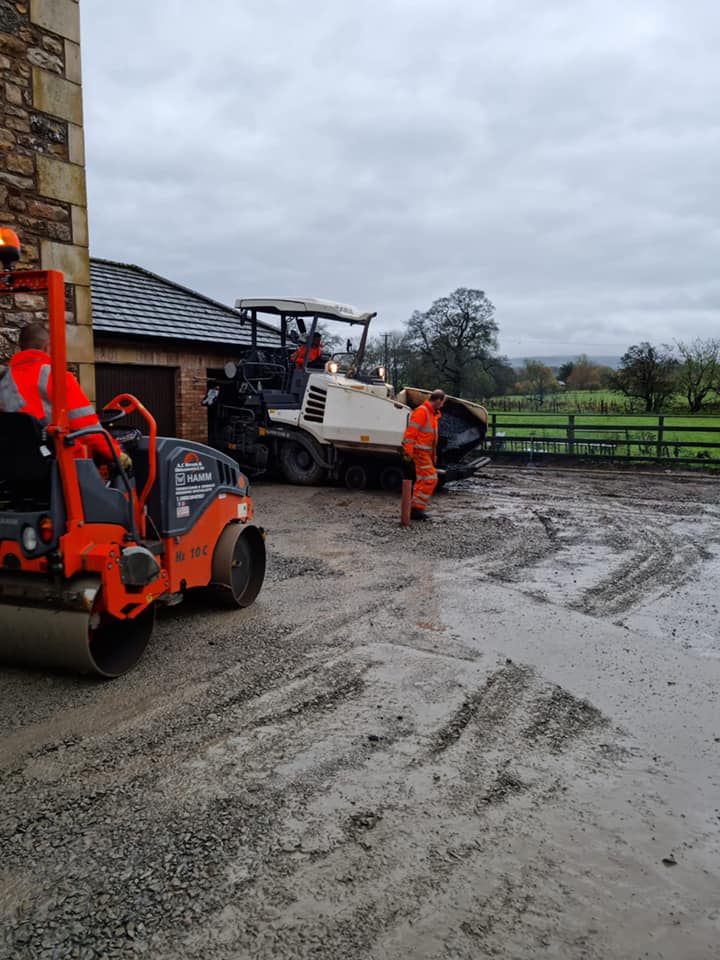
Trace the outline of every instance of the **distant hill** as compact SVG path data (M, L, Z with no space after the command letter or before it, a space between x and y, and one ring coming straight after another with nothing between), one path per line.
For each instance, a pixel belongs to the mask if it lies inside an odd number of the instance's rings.
M510 357L509 361L515 370L524 366L525 361L530 359L538 361L556 371L565 363L576 360L580 353L570 355L548 356L542 356L528 355L520 357ZM592 355L588 354L588 359L592 362L599 365L606 366L617 369L620 363L620 357L616 356Z

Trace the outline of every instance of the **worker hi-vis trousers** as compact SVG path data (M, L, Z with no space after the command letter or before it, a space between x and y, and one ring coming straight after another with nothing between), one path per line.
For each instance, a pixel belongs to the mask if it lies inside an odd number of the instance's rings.
M413 487L413 493L411 505L412 509L424 511L427 507L438 483L438 475L430 453L416 450L413 456L416 472L416 480Z

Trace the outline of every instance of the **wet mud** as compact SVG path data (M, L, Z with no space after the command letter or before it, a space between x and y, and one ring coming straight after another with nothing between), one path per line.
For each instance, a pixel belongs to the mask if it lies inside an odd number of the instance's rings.
M133 673L112 683L6 668L0 670L0 958L48 958L388 958L654 958L698 960L717 956L720 915L720 645L717 628L717 576L720 571L720 513L715 483L700 478L555 472L544 468L492 467L436 497L431 523L400 528L398 500L387 494L255 484L257 518L268 528L268 578L256 605L242 612L217 612L197 601L162 613L149 653Z

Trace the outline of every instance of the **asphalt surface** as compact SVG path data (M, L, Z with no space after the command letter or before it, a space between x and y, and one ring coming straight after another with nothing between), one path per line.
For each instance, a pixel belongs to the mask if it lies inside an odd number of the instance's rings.
M0 672L0 958L342 958L576 958L694 960L717 958L720 937L720 654L717 623L720 528L716 480L637 474L577 474L520 466L495 468L436 497L433 522L400 528L398 501L388 494L256 484L256 519L268 529L269 573L257 604L243 612L216 611L199 598L161 613L150 649L132 674L110 683L4 666Z

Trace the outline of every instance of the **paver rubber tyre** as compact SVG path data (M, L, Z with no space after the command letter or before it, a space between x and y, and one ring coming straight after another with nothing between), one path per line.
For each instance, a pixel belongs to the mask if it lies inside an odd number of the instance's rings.
M402 468L398 466L393 465L386 467L380 472L379 483L382 490L390 492L396 492L402 489L403 473Z
M353 490L365 490L369 485L369 477L367 469L361 464L351 464L345 471L344 479L346 487Z
M318 485L324 478L326 470L315 461L309 451L302 445L294 441L285 441L281 448L279 458L283 475L288 482L300 485Z

